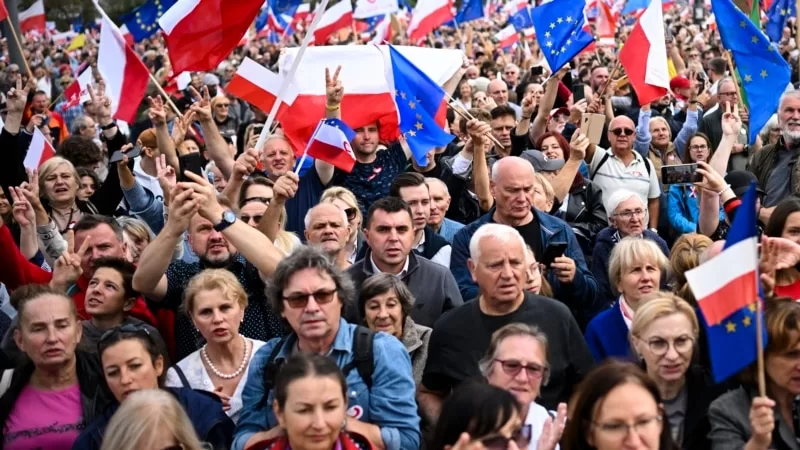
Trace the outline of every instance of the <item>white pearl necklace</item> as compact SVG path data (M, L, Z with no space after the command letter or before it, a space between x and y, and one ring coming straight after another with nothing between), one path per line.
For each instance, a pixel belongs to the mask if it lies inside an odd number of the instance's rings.
M244 345L244 353L242 361L237 370L230 374L221 373L213 364L207 354L206 347L207 349L207 344L204 345L201 350L201 356L213 373L218 377L224 379L234 379L240 375L246 367L249 360L249 355L251 347L249 341L243 337Z

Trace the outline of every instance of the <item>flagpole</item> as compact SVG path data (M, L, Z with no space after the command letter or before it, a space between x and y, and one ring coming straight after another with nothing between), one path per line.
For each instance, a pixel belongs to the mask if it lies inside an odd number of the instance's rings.
M18 48L19 48L25 68L26 72L30 78L33 78L33 75L28 63L27 58L25 58L23 48L22 46L14 25L11 21L9 16L7 16L6 19L8 22L9 28L12 34Z
M800 47L800 18L797 17L797 11L800 11L800 0L796 0L796 34L795 38L797 47ZM798 70L800 73L800 59L798 59Z
M296 165L294 173L298 175L303 166L307 158L309 148L313 140L320 128L325 119L322 119L318 124L311 138L307 144L302 155L300 160Z
M165 100L168 104L179 118L182 114L178 108L173 102L170 97L163 88L160 83L155 77L152 72L148 71L150 79L156 87L160 94L163 95Z
M600 98L604 97L608 89L613 81L621 66L621 64L618 59L610 75L608 80L600 92Z
M738 79L736 75L734 63L731 56L730 51L724 50L724 55L731 74L731 79L736 87L737 93L739 93L738 98L738 102L739 110L743 112L744 105L741 93L741 87Z
M256 149L260 151L264 144L270 132L270 128L275 120L278 110L286 94L290 84L293 79L301 61L303 56L313 37L314 32L324 13L327 7L329 0L322 0L316 9L316 13L312 22L308 28L302 42L301 46L296 55L288 74L283 78L277 98L273 105L257 142Z
M756 330L757 352L757 377L759 392L760 397L766 397L765 369L764 365L763 342L763 310L761 299L757 297L756 302L757 306L756 317ZM758 282L758 275L756 271L756 276Z
M445 96L447 97L448 101L448 106L458 115L463 119L468 121L476 119L468 111L464 111L460 110L458 106L454 105L455 99L445 92ZM488 133L485 135L495 144L504 149L504 147L492 134Z

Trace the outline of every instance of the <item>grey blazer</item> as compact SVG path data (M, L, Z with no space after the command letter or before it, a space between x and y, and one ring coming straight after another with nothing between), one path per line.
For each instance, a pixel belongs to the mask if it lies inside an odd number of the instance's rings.
M412 370L415 383L419 385L421 381L428 355L428 346L432 329L428 327L416 324L409 316L404 321L402 342L406 348L412 361Z
M740 387L721 396L712 403L709 410L709 418L711 429L709 436L712 450L728 450L743 449L751 435L751 429L749 415L752 399L755 395L755 391L746 387ZM791 450L800 450L800 446L790 428L784 421L776 406L775 415L777 426L773 433L770 449Z

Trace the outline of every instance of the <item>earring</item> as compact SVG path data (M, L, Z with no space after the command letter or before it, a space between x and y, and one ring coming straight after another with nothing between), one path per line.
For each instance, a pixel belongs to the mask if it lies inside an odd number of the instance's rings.
M341 429L343 432L346 428L347 424L347 418L344 418L342 422Z

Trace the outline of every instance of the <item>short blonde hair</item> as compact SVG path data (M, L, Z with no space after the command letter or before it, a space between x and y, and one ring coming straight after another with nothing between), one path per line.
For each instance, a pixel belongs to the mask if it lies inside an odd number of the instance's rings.
M154 235L149 226L144 222L142 220L135 217L127 216L123 216L116 219L119 224L122 228L124 233L130 235L136 241L140 241L151 242Z
M194 308L194 300L199 293L219 289L229 300L234 300L240 305L243 310L248 306L248 297L246 292L236 277L229 271L225 269L206 269L194 276L189 282L184 292L184 299L183 306L187 314L192 315Z
M184 450L199 450L203 449L192 423L183 408L174 396L164 390L156 389L135 391L122 403L109 422L104 435L101 450L136 450L144 448L154 448L161 443L155 442L159 428L166 428L169 432L181 446Z
M39 179L38 184L40 195L44 195L45 189L45 180L50 174L63 165L67 167L72 173L76 186L80 186L80 177L76 168L70 161L62 157L57 156L53 156L39 166Z
M661 271L662 279L669 269L669 261L655 242L644 238L630 237L626 237L616 244L613 249L610 257L609 268L609 280L610 284L615 290L622 277L622 273L638 262L648 261L653 263L658 266Z
M335 187L330 187L323 192L319 203L331 203L335 200L338 199L349 205L351 207L356 209L356 216L360 224L363 224L363 217L357 198L351 191L346 188L337 186Z
M630 329L630 337L632 342L634 337L641 337L642 333L655 321L661 318L675 314L683 314L689 321L692 327L693 338L697 339L699 335L699 324L697 316L694 310L690 304L681 298L671 293L661 291L648 296L646 299L636 310Z
M540 172L535 172L535 178L536 182L543 188L546 198L548 202L554 202L555 196L554 188L549 180Z

